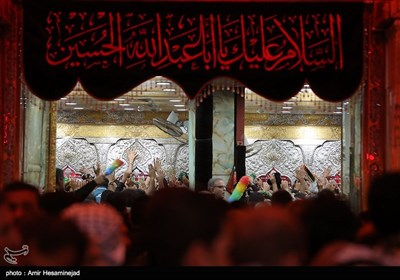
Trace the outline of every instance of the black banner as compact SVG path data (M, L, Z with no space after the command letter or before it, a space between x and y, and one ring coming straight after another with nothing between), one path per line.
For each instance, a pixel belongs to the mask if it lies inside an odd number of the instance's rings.
M191 99L207 84L218 77L232 78L264 97L277 101L287 100L298 92L306 81L317 95L327 101L344 100L353 94L361 82L363 62L363 16L364 4L355 2L319 3L206 2L84 1L72 0L66 1L58 0L26 1L24 3L24 78L34 94L45 100L57 100L69 93L79 80L87 92L96 98L106 100L115 98L154 76L163 76L176 82Z

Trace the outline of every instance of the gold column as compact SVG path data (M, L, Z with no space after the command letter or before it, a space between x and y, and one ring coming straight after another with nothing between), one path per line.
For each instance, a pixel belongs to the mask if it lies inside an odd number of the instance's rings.
M57 122L57 106L56 102L51 102L50 105L49 128L49 135L48 152L48 156L47 175L45 187L43 192L55 192L55 184L56 180L55 176L56 160L56 144Z

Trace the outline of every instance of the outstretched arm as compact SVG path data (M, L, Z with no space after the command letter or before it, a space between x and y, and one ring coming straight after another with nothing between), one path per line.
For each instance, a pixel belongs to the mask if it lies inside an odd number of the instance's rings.
M83 186L77 190L72 193L76 196L77 201L81 201L80 202L84 201L89 194L98 186L102 185L106 185L108 184L108 180L105 175L101 174L96 176L95 179L87 183Z
M304 165L303 165L299 167L295 170L296 177L299 183L300 183L300 187L299 190L301 193L305 193L308 188L307 184L305 180L306 172L304 168Z

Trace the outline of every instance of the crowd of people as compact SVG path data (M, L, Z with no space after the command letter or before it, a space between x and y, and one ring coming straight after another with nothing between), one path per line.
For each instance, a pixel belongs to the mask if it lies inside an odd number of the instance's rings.
M341 193L336 184L328 180L328 170L320 176L309 173L304 165L295 170L296 180L293 186L282 180L279 173L269 173L266 183L254 174L249 175L250 181L240 198L234 201L227 199L231 194L224 180L216 177L210 178L207 189L196 191L190 188L187 173L181 173L174 180L166 177L157 158L148 167L150 176L136 185L130 179L137 153L131 150L128 154L128 167L120 178L115 178L115 172L107 176L97 167L78 182L72 180L66 185L62 172L58 171L56 192L41 193L38 187L22 182L14 182L4 186L0 194L0 247L6 252L1 265L44 266L364 266L400 266L400 203L400 173L388 173L376 178L369 187L367 211L354 213L350 207L347 198Z

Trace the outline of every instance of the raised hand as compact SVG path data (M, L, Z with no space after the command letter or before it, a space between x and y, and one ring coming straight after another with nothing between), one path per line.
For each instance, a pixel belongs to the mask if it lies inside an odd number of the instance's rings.
M189 180L185 175L182 180L182 184L186 187L189 187Z
M317 177L317 185L319 189L321 189L325 188L325 187L328 182L327 177L326 178L323 174L321 177Z
M150 182L149 178L149 177L145 179L147 180L140 179L139 182L138 188L146 192L147 193L149 188L149 184Z
M93 166L93 169L96 176L100 175L101 168L100 161L99 163L98 161L97 166Z
M271 173L269 174L267 175L269 176L267 176L270 181L271 181L272 187L272 191L275 192L279 189L278 188L276 180L275 174Z
M299 180L304 180L305 176L306 176L306 172L304 168L304 165L299 166L301 167L296 168L295 173L296 178Z
M306 175L305 166L306 165L302 165L295 169L295 175L300 184L300 186L296 186L296 190L298 188L299 191L303 193L305 193L308 188L308 186L305 180Z
M163 173L163 171L161 165L161 160L159 158L155 158L154 161L154 168L157 173L158 174Z
M135 160L137 159L138 155L138 153L133 149L129 149L127 155L129 167L130 165L131 169L133 169L133 165Z
M151 178L155 178L156 176L156 170L152 164L149 164L148 167L149 173L149 177Z
M89 174L90 173L88 169L85 167L81 167L83 168L80 168L79 172L83 174Z
M168 187L173 188L171 187L176 187L178 181L175 176L174 176L170 177L170 178L168 182Z
M100 174L96 176L94 180L95 181L97 185L106 185L108 181L107 180L106 176L102 174L100 176Z
M70 178L69 181L69 186L70 186L72 190L76 190L81 188L85 183L86 185L86 182L80 179L76 178Z
M114 182L115 180L115 170L109 175L108 176L109 182Z
M331 172L331 170L328 166L328 168L324 168L323 175L322 176L326 178L330 176Z
M267 177L271 182L272 184L276 183L276 179L273 173L271 173L267 175Z
M282 189L283 189L290 192L289 187L288 181L284 180L282 180L281 185Z

